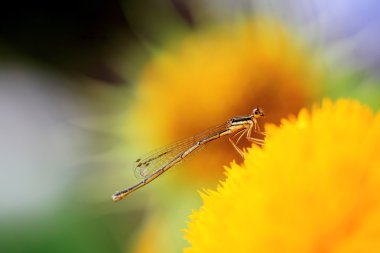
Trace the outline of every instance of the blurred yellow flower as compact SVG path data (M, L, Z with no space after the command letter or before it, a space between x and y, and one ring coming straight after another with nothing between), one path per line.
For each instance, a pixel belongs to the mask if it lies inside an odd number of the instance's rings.
M240 166L234 162L227 171L228 177L216 191L207 191L203 196L204 204L202 208L193 214L186 237L192 246L184 251L188 253L199 252L366 252L380 252L380 113L373 115L369 108L351 100L339 100L333 104L330 100L324 100L321 107L316 107L310 112L304 109L299 113L298 117L283 121L280 127L272 125L266 128L267 132L266 146L262 149L254 147L248 150L244 164Z
M136 98L131 105L129 122L136 126L129 139L133 143L150 143L151 147L144 146L145 149L158 147L163 144L193 135L216 124L222 123L232 116L248 114L258 105L264 108L268 116L266 121L278 123L281 118L298 111L317 96L321 80L320 71L312 57L301 48L299 43L276 21L265 19L258 19L208 29L192 34L173 50L158 53L146 67L142 73L135 92ZM227 141L207 145L212 156L203 154L187 163L191 169L185 172L187 176L193 174L198 179L214 179L222 175L222 165L238 157Z

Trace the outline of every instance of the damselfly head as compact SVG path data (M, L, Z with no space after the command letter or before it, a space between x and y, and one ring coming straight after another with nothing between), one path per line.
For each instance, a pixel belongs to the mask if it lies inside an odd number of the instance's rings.
M259 118L264 117L264 111L259 107L255 107L257 108L254 108L252 112L252 116L255 118Z

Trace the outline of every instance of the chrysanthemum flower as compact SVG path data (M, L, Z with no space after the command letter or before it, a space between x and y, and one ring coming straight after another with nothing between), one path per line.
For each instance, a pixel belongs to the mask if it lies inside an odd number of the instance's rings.
M234 162L227 171L227 178L216 191L207 191L203 196L204 206L192 215L186 237L191 244L185 253L202 252L325 252L380 252L380 113L373 115L369 108L351 100L340 100L335 103L325 99L321 107L314 107L311 112L304 109L299 113L298 117L283 121L280 127L268 126L266 144L264 148L254 147L248 150L244 164L240 166Z
M157 53L142 71L129 107L128 121L123 126L128 128L128 142L133 143L133 148L123 153L134 157L143 152L198 133L210 127L224 122L233 116L249 114L254 107L259 106L264 108L267 116L265 121L279 123L280 118L296 112L318 96L318 87L323 79L314 57L300 45L299 41L279 23L273 20L257 18L258 19L199 30L191 34L174 48ZM226 138L207 144L206 152L199 152L195 158L186 161L180 168L173 168L168 176L162 176L145 188L154 189L157 194L154 199L161 203L151 212L146 229L141 230L140 239L137 244L138 252L148 252L146 245L151 245L150 249L159 252L177 252L187 244L179 231L185 226L186 217L191 209L201 205L195 190L201 186L216 185L218 178L223 177L223 166L235 159L242 161ZM152 233L151 227L157 228ZM243 146L249 143L238 143Z
M249 114L253 107L258 105L264 108L267 113L266 122L279 122L280 118L297 112L317 96L321 80L320 72L312 56L302 49L299 42L278 23L272 20L258 19L253 21L207 29L189 36L174 49L158 53L145 68L138 83L135 100L131 104L128 125L133 126L127 131L132 134L128 139L133 143L145 143L144 149L153 148L195 134L216 124L223 123L231 116ZM187 176L195 175L197 179L214 179L222 174L221 167L236 157L228 141L207 145L212 156L202 154L186 164L192 169L185 172ZM205 170L205 164L209 169Z

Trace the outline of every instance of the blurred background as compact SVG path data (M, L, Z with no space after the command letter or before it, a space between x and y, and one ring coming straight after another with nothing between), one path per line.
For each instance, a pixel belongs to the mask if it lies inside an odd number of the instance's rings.
M215 188L224 177L223 171L232 161L243 162L226 139L210 144L203 151L121 202L113 203L111 197L115 191L139 182L133 172L133 161L150 150L185 137L196 134L233 116L248 114L258 105L266 111L265 123L275 123L324 97L347 97L359 99L376 110L380 107L379 70L380 63L379 36L380 27L379 2L375 0L354 1L300 0L225 0L219 1L159 0L128 1L124 0L38 1L7 1L2 5L0 19L0 252L180 252L187 244L183 237L188 216L203 203L198 192L206 188Z

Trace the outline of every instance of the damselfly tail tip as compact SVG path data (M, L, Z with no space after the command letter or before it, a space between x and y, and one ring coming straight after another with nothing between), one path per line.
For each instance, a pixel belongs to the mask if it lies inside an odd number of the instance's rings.
M112 198L114 202L117 202L123 199L125 197L123 195L118 192L116 192L116 193L112 195Z

